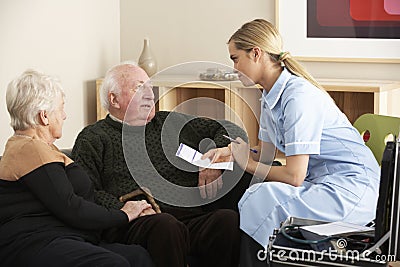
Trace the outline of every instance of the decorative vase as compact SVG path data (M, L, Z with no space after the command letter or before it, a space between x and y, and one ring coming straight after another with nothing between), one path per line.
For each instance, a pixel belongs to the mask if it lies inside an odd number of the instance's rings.
M144 44L142 52L139 58L138 64L141 68L145 70L145 71L148 75L150 77L157 72L157 63L154 57L150 48L149 39L150 38L145 38L144 40Z

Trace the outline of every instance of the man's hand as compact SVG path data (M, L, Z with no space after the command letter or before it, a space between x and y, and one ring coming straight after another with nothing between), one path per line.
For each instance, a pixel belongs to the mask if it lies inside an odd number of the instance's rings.
M208 158L211 160L211 163L220 162L227 162L232 161L232 159L231 155L232 155L230 147L232 145L230 144L226 147L212 149L205 153L201 158L202 160Z
M223 183L222 178L222 174L221 170L215 169L203 169L199 171L198 187L199 185L200 194L203 199L208 197L208 199L210 199L215 198L218 190L222 188Z

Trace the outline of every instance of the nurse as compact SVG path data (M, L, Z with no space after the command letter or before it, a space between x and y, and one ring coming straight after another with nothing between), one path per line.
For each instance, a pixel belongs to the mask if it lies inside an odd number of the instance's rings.
M245 24L233 34L228 43L230 56L239 75L241 82L246 86L257 84L263 88L259 135L260 140L258 149L261 153L250 153L248 144L238 138L227 147L210 150L203 156L211 158L215 161L222 156L232 156L239 166L264 182L250 186L239 202L240 218L240 227L245 233L242 240L241 266L257 266L262 263L257 257L257 252L268 244L268 238L276 227L289 216L328 221L341 221L364 225L374 219L379 187L380 169L372 153L365 145L359 134L325 91L288 52L283 52L281 36L272 24L262 19L257 19ZM270 147L275 147L286 155L286 166L271 166L265 158L271 157Z

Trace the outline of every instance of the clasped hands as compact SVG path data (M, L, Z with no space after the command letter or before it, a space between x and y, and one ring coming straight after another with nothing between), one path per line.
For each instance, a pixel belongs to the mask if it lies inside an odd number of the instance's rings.
M121 210L127 214L129 221L130 222L135 219L142 216L156 214L156 212L149 203L145 200L141 200L139 201L127 201L121 209Z

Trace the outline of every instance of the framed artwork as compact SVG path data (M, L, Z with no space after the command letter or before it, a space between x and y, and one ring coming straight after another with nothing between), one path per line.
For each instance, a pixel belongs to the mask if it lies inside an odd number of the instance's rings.
M276 14L276 25L282 35L284 44L284 50L289 52L298 59L305 61L373 62L400 63L400 0L275 0Z

